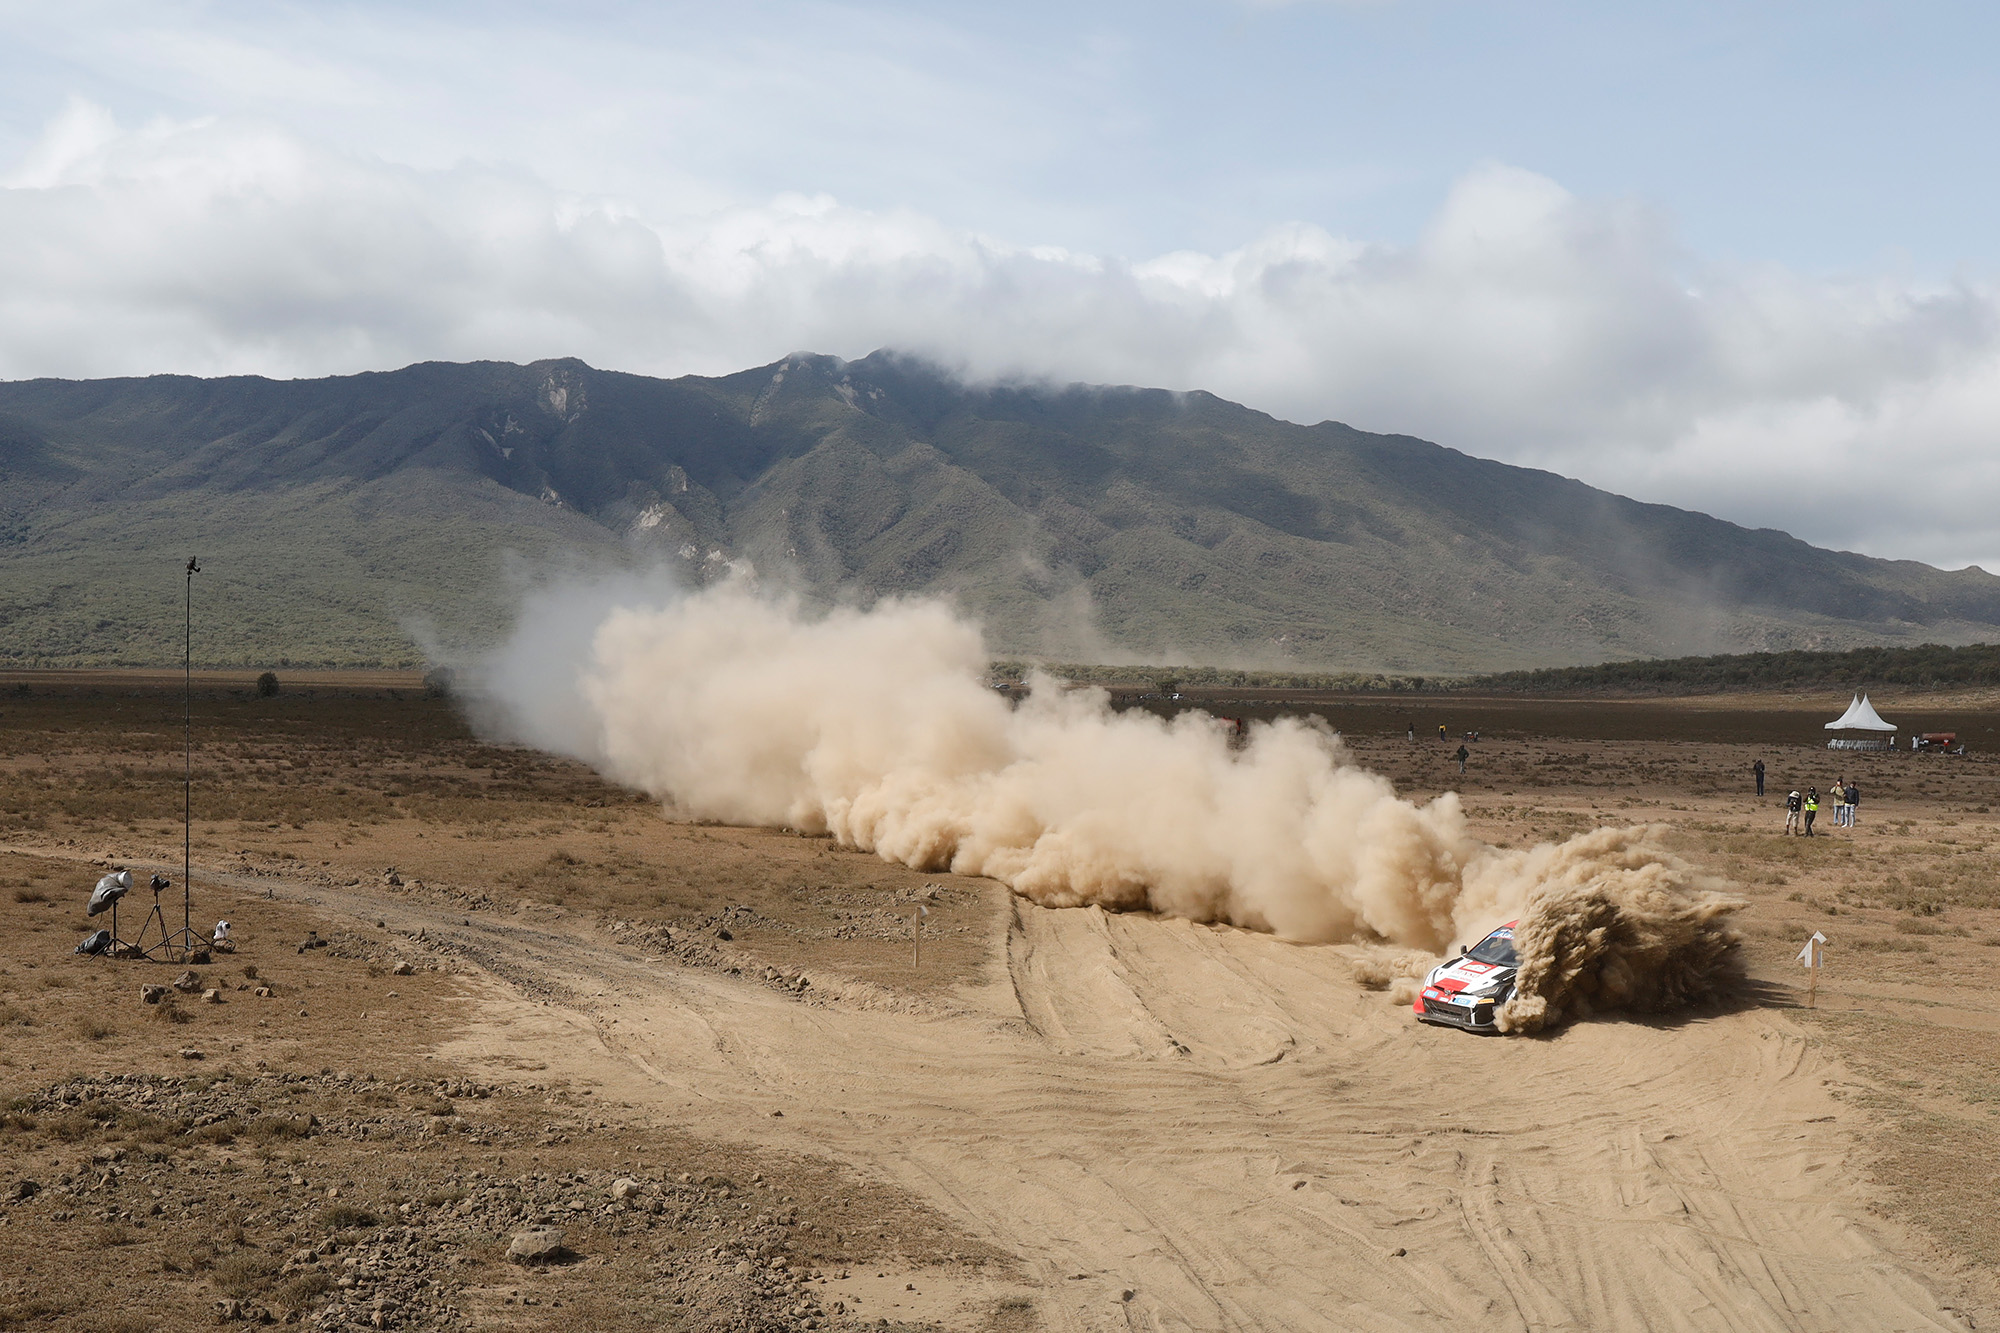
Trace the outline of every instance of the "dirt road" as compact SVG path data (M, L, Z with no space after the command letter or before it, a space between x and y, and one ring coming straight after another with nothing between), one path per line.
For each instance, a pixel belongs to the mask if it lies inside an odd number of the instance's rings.
M1754 1010L1677 1025L1583 1024L1549 1040L1480 1039L1410 1023L1408 1013L1351 982L1346 951L1168 920L1012 904L1007 942L984 982L943 1003L900 999L823 975L802 1000L752 978L681 967L616 944L585 922L453 913L362 889L286 888L323 908L440 939L495 978L478 1021L449 1055L502 1078L539 1066L595 1086L601 1099L707 1135L834 1157L910 1189L1023 1263L1018 1283L967 1290L936 1281L850 1286L865 1315L897 1294L896 1313L962 1326L1011 1289L1052 1329L1427 1329L1466 1322L1493 1329L1964 1329L1867 1215L1839 1075L1777 1010Z

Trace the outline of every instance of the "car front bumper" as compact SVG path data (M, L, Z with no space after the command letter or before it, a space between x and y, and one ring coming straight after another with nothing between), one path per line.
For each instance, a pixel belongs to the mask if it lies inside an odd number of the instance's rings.
M1497 1003L1494 999L1484 998L1469 1006L1442 999L1422 998L1415 1003L1416 1014L1422 1021L1480 1032L1496 1032L1497 1028L1494 1017Z

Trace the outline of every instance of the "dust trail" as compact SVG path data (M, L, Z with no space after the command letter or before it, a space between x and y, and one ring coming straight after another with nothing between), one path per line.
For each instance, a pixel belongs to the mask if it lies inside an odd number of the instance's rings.
M1501 1031L1527 1033L1606 1010L1665 1011L1712 998L1741 978L1740 937L1730 918L1745 903L1724 893L1721 881L1702 876L1653 844L1656 828L1636 842L1626 837L1630 830L1601 830L1580 836L1552 850L1554 862L1532 890L1513 937L1520 964L1514 995L1495 1015Z
M1556 847L1501 850L1472 837L1455 793L1419 805L1398 797L1386 779L1355 766L1338 736L1317 721L1286 719L1255 726L1240 751L1206 714L1116 713L1102 690L1067 690L1043 677L1017 707L983 684L988 655L978 630L937 601L904 600L816 615L735 581L688 594L627 584L553 588L523 613L512 642L482 669L486 729L575 756L656 797L677 815L811 830L915 868L993 877L1042 905L1138 909L1265 930L1299 941L1382 941L1434 951L1520 912L1538 886L1641 875L1665 884L1685 878L1643 830L1598 832Z
M1354 980L1366 989L1388 992L1391 1000L1399 1005L1412 1003L1422 989L1424 976L1439 962L1435 955L1421 950L1389 945L1371 945L1365 947L1350 969Z

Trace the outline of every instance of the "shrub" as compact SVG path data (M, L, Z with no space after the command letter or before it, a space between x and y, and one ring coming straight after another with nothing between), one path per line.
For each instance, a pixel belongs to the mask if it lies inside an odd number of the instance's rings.
M299 1115L270 1114L258 1117L250 1122L244 1132L246 1136L256 1141L266 1143L289 1139L303 1139L311 1136L313 1124L311 1116Z
M378 1225L380 1219L365 1210L345 1204L336 1204L323 1209L320 1216L321 1225L329 1231L368 1228Z
M257 1252L244 1250L231 1254L214 1264L213 1279L218 1289L226 1295L240 1300L253 1297L266 1287L277 1274L278 1265L271 1257Z
M272 1295L273 1303L282 1311L288 1313L303 1313L310 1308L318 1297L333 1289L335 1284L331 1276L323 1272L309 1272L297 1276L279 1286Z
M274 672L266 671L258 676L256 683L256 695L261 698L269 698L274 697L280 692L280 681Z
M161 1257L161 1269L165 1272L187 1274L199 1273L209 1267L215 1260L216 1252L213 1243L205 1239L181 1239L169 1243L163 1250Z
M93 1243L96 1248L110 1248L131 1244L135 1238L133 1231L122 1223L112 1223L97 1228L93 1236Z

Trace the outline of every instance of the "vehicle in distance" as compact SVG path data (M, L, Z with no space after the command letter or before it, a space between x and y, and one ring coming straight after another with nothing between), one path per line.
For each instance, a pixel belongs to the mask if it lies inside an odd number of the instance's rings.
M1473 948L1431 970L1412 1009L1420 1020L1482 1032L1496 1032L1495 1012L1514 992L1519 959L1514 946L1515 922L1509 922L1493 930Z

